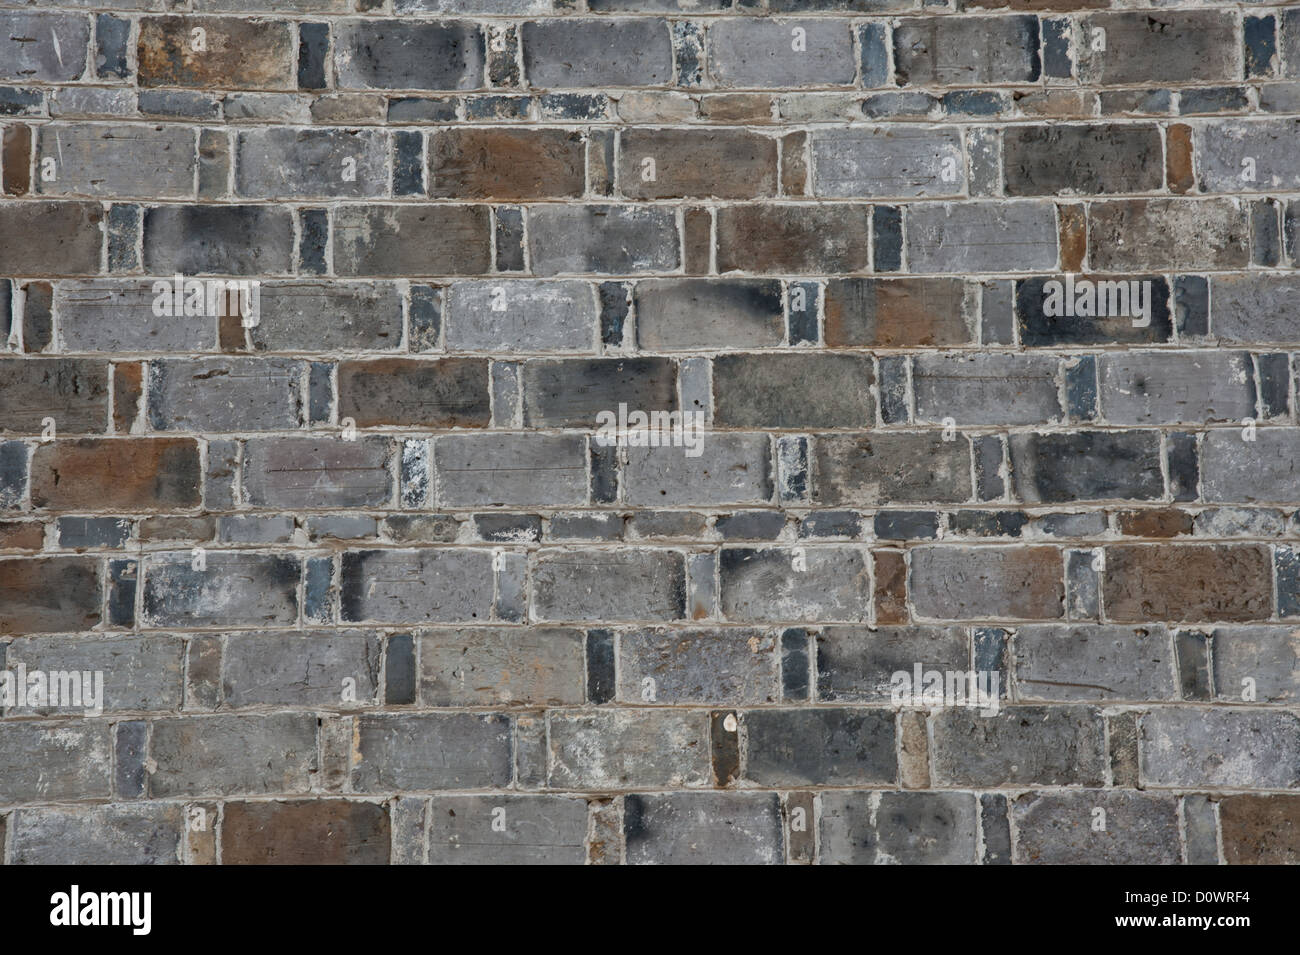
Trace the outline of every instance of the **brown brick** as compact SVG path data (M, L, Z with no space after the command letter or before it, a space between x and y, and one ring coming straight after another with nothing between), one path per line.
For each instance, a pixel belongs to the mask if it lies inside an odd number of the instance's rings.
M222 829L222 863L229 865L293 865L388 864L391 850L390 819L387 807L373 803L331 799L287 802L229 802L225 805Z
M1231 197L1209 199L1168 198L1094 201L1088 209L1088 246L1090 267L1101 271L1246 268L1249 264L1249 218L1245 207Z
M1079 272L1083 267L1087 249L1086 219L1083 205L1078 204L1057 204L1058 214L1061 263L1062 270L1068 272Z
M771 273L798 273L859 272L869 268L870 205L840 202L826 207L807 204L763 204L721 207L717 211L717 259L719 273L737 270Z
M977 9L1007 9L1019 11L1059 11L1064 12L1091 9L1106 9L1109 5L1108 0L969 0L964 4L964 8Z
M1106 548L1105 562L1104 604L1109 617L1118 622L1238 621L1267 620L1272 612L1271 559L1267 548L1259 545L1123 545Z
M581 132L558 129L478 129L450 128L436 131L431 137L429 147L429 195L435 198L521 200L527 199L581 197L585 187L585 145Z
M897 279L832 279L826 285L824 334L827 346L850 347L867 346L900 347L965 344L971 342L974 319L968 312L963 281L955 278L901 278Z
M138 362L113 364L113 409L114 431L120 434L128 434L138 415L142 393L142 379L143 365Z
M0 160L3 166L3 192L8 195L21 196L26 194L30 187L30 167L32 148L32 136L30 127L23 124L15 124L4 128L3 135L3 154Z
M394 359L341 362L338 367L338 418L352 417L360 428L381 425L408 425L443 428L458 427L484 428L490 426L490 407L487 360L473 358L451 358L439 360Z
M32 459L31 496L33 507L67 509L142 509L199 506L200 500L201 466L197 442L184 438L111 438L53 442L37 446Z
M906 588L906 566L903 551L878 550L873 552L874 568L876 623L881 624L902 624L908 622L908 614Z
M1218 805L1224 857L1227 864L1260 864L1291 865L1300 864L1300 795L1292 794L1258 795L1245 794L1226 797Z
M99 272L103 236L102 232L103 208L98 202L41 200L0 203L0 262L6 275L49 276L93 275Z
M0 560L0 634L20 634L81 631L93 628L100 620L101 590L98 560L68 557Z
M720 124L737 123L748 125L767 124L773 122L771 96L764 93L722 93L703 96L700 102L700 118L708 122Z
M25 550L39 550L43 548L44 534L44 526L38 521L0 521L0 549Z
M1166 179L1169 190L1175 193L1186 193L1192 190L1195 183L1193 167L1193 141L1191 127L1184 124L1173 124L1167 128L1166 161Z
M801 131L785 136L781 142L781 166L782 194L789 196L807 196L808 173L807 156L807 133Z
M632 198L710 197L740 199L775 195L777 186L777 140L744 130L732 129L700 130L659 129L625 129L620 135L618 182L623 195ZM653 178L647 179L649 172L648 160L653 160Z
M0 431L23 434L41 434L45 417L53 418L57 434L100 433L107 431L109 395L107 363L88 359L54 358L0 358Z
M1119 531L1126 536L1156 538L1169 538L1191 534L1193 527L1192 516L1187 512L1175 509L1147 509L1121 512L1118 516Z
M139 535L140 541L149 542L178 540L187 541L207 541L212 539L215 533L215 518L210 516L197 517L177 516L152 516L140 522Z
M228 89L289 89L296 86L294 31L289 23L258 18L187 16L159 16L141 18L138 45L139 82L142 87L171 86ZM195 29L204 31L205 52L193 50Z
M928 738L925 713L905 710L899 714L900 725L899 730L900 750L899 769L901 786L906 789L928 789L931 783L929 769Z
M684 232L685 236L684 253L686 273L692 275L706 275L710 273L712 265L713 222L711 210L705 208L689 208L684 213Z
M432 276L485 274L491 266L491 225L488 205L439 204L370 205L350 205L338 207L334 214L333 239L335 273L346 276Z

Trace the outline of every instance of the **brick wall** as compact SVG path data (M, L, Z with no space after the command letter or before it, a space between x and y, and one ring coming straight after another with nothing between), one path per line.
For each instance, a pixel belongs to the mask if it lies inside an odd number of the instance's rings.
M1300 346L1300 7L1087 0L240 0L0 3L0 671L103 673L102 712L10 695L0 720L0 844L5 862L329 862L1220 863L1300 861L1300 437L1291 349ZM700 414L666 446L602 444L598 423L620 411ZM982 702L898 695L899 677L932 671L997 678ZM255 280L256 309L210 291L219 278Z

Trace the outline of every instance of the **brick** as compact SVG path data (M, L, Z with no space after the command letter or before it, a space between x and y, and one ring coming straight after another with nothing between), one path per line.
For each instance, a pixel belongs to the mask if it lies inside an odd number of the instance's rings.
M141 18L137 51L140 85L147 87L174 86L198 88L209 87L232 89L291 89L295 87L296 39L287 22L220 17L157 16ZM201 30L205 50L198 52L194 30Z
M336 81L340 89L469 90L484 88L485 45L483 35L476 25L462 21L416 22L389 20L351 20L336 24L333 52Z
M487 361L480 359L456 358L438 360L392 359L343 361L338 367L339 420L351 416L359 427L398 425L433 427L486 427L490 422Z
M563 206L548 205L532 208L529 215L528 250L534 273L545 276L570 273L595 273L619 275L676 270L681 260L677 227L672 211L664 208L608 205Z
M877 346L895 347L959 345L972 341L974 317L972 303L968 302L964 285L959 279L933 278L860 279L833 279L827 283L825 295L825 336L827 345L833 347Z
M1090 85L1119 85L1130 83L1208 82L1240 78L1238 44L1235 34L1235 17L1226 11L1196 10L1192 11L1162 11L1152 16L1136 11L1093 13L1080 19L1079 26L1084 43L1076 45L1079 80ZM1104 30L1104 49L1098 50L1094 38L1098 29Z
M0 581L0 633L13 634L89 630L99 622L101 613L100 573L97 561L66 557L33 560L5 559L0 561L4 573Z
M235 143L235 189L240 196L252 198L335 198L382 197L388 190L387 142L380 132L369 130L264 128L237 132Z
M1171 796L1132 792L1084 792L1031 794L1012 801L1012 813L1017 833L1017 861L1033 864L1178 864L1182 861L1179 846L1179 821L1176 800ZM1098 830L1094 824L1104 819L1104 829Z
M932 718L932 754L936 784L963 787L1084 785L1097 787L1103 781L1104 733L1100 712L1087 706L1010 706L994 716L984 716L977 710L960 707L945 708Z
M581 197L585 187L585 143L581 133L562 129L473 129L449 127L434 131L429 143L428 157L429 195L434 198L519 200Z
M1036 355L969 355L954 353L920 355L914 360L912 378L918 420L939 423L949 417L959 424L984 425L988 424L1019 425L1054 422L1061 417L1056 380L1056 363L1054 359Z
M581 436L567 435L516 434L507 435L483 434L479 435L449 435L437 438L434 447L435 492L440 503L450 507L491 506L509 503L521 506L576 506L588 502L586 441Z
M796 353L777 355L745 354L721 355L712 362L715 400L714 422L720 427L787 428L860 428L873 424L875 403L870 390L874 377L873 365L865 355Z
M390 854L390 815L387 807L373 803L344 800L315 800L282 802L229 802L224 806L221 832L223 865L365 865L388 864Z
M342 619L351 622L455 622L488 621L491 610L493 585L492 558L489 552L480 550L437 548L421 550L374 550L346 552L342 557L341 597Z
M916 612L926 618L1055 619L1062 615L1063 586L1061 552L1049 547L978 547L932 546L912 550L910 591Z
M1007 129L1002 136L1005 194L1011 196L1084 195L1160 191L1163 181L1160 161L1163 149L1160 131L1155 125L1126 124L1082 125L1020 126ZM1111 161L1117 154L1126 157L1122 164Z
M1174 666L1170 636L1163 626L1123 627L1086 625L1078 626L1029 626L1018 629L1013 641L1018 699L1026 701L1074 702L1108 700L1167 701L1175 699Z
M773 793L678 793L627 796L624 802L624 826L628 864L773 864L783 861L784 847L779 797Z
M811 135L812 195L831 197L938 197L960 195L966 182L960 135L955 129L872 127L860 129L816 130Z
M970 447L964 440L944 441L940 435L923 433L873 433L868 435L840 434L818 436L814 439L811 458L812 500L821 505L875 505L889 503L956 502L969 500L971 494Z
M280 207L243 205L215 206L170 205L149 207L144 214L143 267L154 274L167 275L178 273L188 276L204 274L249 275L285 273L289 271L292 252L293 228L289 210Z
M4 41L0 46L0 79L30 83L67 82L83 78L90 35L90 21L88 17L67 13L6 11L0 20Z
M657 550L615 551L590 548L566 550L543 550L536 557L532 569L535 619L549 621L603 620L608 621L668 620L681 619L685 612L685 571L682 555L676 551Z
M834 19L776 21L757 18L738 17L714 21L709 28L709 75L715 85L724 88L760 88L853 85L856 70L852 35L848 21Z
M1244 621L1269 618L1272 606L1271 559L1263 546L1191 545L1119 545L1105 549L1104 599L1108 615L1115 621Z
M722 348L746 348L781 345L784 337L784 317L781 285L777 281L745 279L714 280L694 279L653 279L637 282L633 291L636 313L636 337L639 348L656 351L680 351Z
M495 795L491 796L447 796L434 798L430 806L429 844L429 863L444 865L504 864L521 865L544 865L583 864L586 858L588 807L585 799L546 795Z
M284 359L215 358L196 361L168 359L151 362L148 369L149 404L148 415L150 425L157 430L184 430L213 431L293 429L299 427L302 402L303 363Z
M812 709L756 709L745 713L743 723L748 742L745 778L762 786L802 786L806 785L843 786L881 785L893 783L897 774L893 714L885 710L825 708Z
M528 427L564 427L593 428L598 425L597 415L604 411L617 413L620 403L641 412L671 411L676 408L676 365L664 358L630 358L626 359L605 359L539 360L526 363L523 370L523 404L524 424Z
M12 864L113 865L177 865L181 860L186 823L183 805L173 803L149 805L125 805L76 809L39 808L20 811L14 814L10 850Z
M434 706L576 705L584 702L584 636L580 631L557 628L522 629L431 629L419 635L419 697L422 704Z
M484 206L443 204L435 206L423 205L346 205L338 207L334 214L333 258L335 271L342 276L404 276L473 275L488 272L490 263L490 217L488 209Z
M1252 441L1243 440L1241 429L1233 428L1225 430L1215 429L1206 433L1202 446L1202 482L1204 499L1208 501L1226 501L1256 503L1291 498L1294 485L1294 463L1300 455L1300 432L1290 428L1266 428L1257 430Z
M56 434L103 433L108 429L108 368L105 362L86 359L62 358L12 358L0 358L0 417L4 433L42 434L46 426L43 419L54 418Z
M0 201L0 258L10 273L35 275L92 275L99 272L104 214L99 203L71 201L42 200L17 203Z
M700 434L699 456L692 456L690 448L632 447L625 449L624 478L624 500L633 505L716 504L765 503L772 499L774 487L769 437L762 434Z
M448 290L444 322L446 347L453 351L527 352L532 351L592 351L597 327L596 301L590 286L584 282L519 280L508 282L462 282L453 284Z
M382 792L397 789L410 790L498 788L511 781L511 720L504 715L467 713L366 714L357 718L351 759L350 784L355 792Z
M113 197L146 195L161 198L185 198L193 195L197 150L194 131L183 127L149 126L115 126L51 124L40 128L36 143L36 161L38 170L48 161L55 171L56 179L47 182L42 174L37 177L38 191L45 194Z
M226 639L222 662L224 704L234 707L262 704L337 706L372 705L378 701L380 646L378 634L361 631L318 631L299 634L277 632L230 634ZM353 699L344 698L345 687L350 690Z
M707 713L688 710L623 709L597 712L558 710L548 715L548 784L557 789L617 790L655 788L703 788L709 777L709 753L707 741Z
M1300 634L1290 627L1251 626L1236 628L1216 628L1212 634L1213 647L1212 678L1216 699L1223 702L1249 702L1247 689L1253 690L1255 699L1261 703L1293 703L1300 695L1297 662L1300 658Z
M1101 410L1106 419L1114 424L1174 424L1184 422L1237 421L1255 414L1255 391L1253 370L1249 358L1240 352L1143 353L1138 361L1138 353L1101 355L1098 360Z
M157 767L149 776L149 794L154 797L209 795L306 793L317 764L317 721L311 713L264 715L187 717L154 721L149 752Z
M197 507L200 502L200 459L198 445L193 440L177 438L134 438L130 439L87 439L53 442L36 446L32 460L31 500L34 507L60 509L99 508L136 509Z
M1041 72L1039 53L1039 20L1031 16L1011 16L995 18L975 17L955 18L901 19L893 29L895 73L900 83L907 85L974 85L1037 82Z
M870 231L870 207L853 203L822 206L807 204L760 204L718 207L716 222L718 271L724 273L735 270L766 273L824 274L830 272L859 272L869 268L869 248L865 237Z
M866 551L853 546L820 546L805 548L726 548L721 553L719 566L721 611L730 620L736 622L830 621L861 622L867 620L870 612L869 572Z
M1142 781L1145 787L1172 788L1240 788L1247 785L1263 788L1280 789L1295 787L1300 779L1300 733L1300 722L1294 714L1235 709L1201 709L1177 707L1154 710L1141 716L1139 746Z
M626 703L701 704L741 705L776 701L776 676L777 658L775 637L757 629L640 630L625 632L619 636L619 656L618 701Z
M1294 864L1300 857L1300 797L1288 794L1259 795L1253 794L1228 796L1219 803L1219 819L1222 830L1223 855L1227 864Z
M820 862L826 864L972 864L976 861L977 804L970 794L947 793L858 792L832 792L823 795L819 826Z
M929 203L909 207L906 212L907 236L906 252L910 270L916 273L1029 271L1053 268L1057 262L1057 225L1051 205L1039 202L1021 202L1002 204L974 201L962 203Z
M1243 208L1233 199L1157 199L1102 200L1090 204L1088 218L1088 245L1090 266L1102 271L1220 268L1241 268L1248 264L1248 225ZM1188 234L1202 237L1197 243L1186 243L1180 238Z
M390 500L392 480L388 469L390 446L385 439L365 437L354 441L344 441L337 438L253 439L245 445L243 485L248 501L256 506L302 507L350 507L383 505Z
M1161 452L1159 434L1153 431L1081 431L1072 433L1013 434L1010 439L1010 456L1013 484L1017 497L1027 503L1060 503L1072 501L1118 499L1157 500L1163 496L1164 486L1161 468Z
M724 199L745 199L775 195L777 188L777 140L739 129L694 130L630 128L620 131L617 176L621 194L629 198L650 199L693 197L712 197Z
M634 20L543 20L524 23L521 32L525 76L532 87L546 89L572 89L593 87L660 86L670 84L673 73L673 51L667 23L654 17Z
M222 551L203 552L201 556L184 551L154 553L146 560L144 571L143 610L145 621L156 626L264 626L271 623L292 624L297 621L300 563L291 556Z
M904 671L911 676L915 664L920 663L925 669L966 670L969 664L970 644L964 629L956 627L887 627L872 630L846 627L825 627L815 638L818 701L849 703L887 703L891 701L891 680L894 673Z

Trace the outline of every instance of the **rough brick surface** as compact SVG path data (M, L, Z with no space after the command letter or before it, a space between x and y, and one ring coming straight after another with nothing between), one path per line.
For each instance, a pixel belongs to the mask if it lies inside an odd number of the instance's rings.
M12 0L0 8L0 674L49 673L45 695L0 700L0 863L858 864L1297 863L1300 843L1300 10L1292 5L1110 0Z

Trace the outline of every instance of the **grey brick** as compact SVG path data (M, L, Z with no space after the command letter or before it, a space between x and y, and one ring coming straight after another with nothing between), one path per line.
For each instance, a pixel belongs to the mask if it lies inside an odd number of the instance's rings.
M302 389L305 369L303 363L286 359L215 358L200 360L163 359L149 364L149 422L156 430L187 430L217 432L293 429L299 427L303 401Z
M642 412L671 411L676 407L676 367L674 362L663 358L539 360L527 362L523 368L524 422L526 427L574 427L594 430L599 424L596 417L602 412L618 413L620 404L626 404L629 410Z
M226 637L222 661L223 699L227 706L273 705L342 706L349 708L377 704L380 678L380 639L378 634L365 631L342 630L334 631L233 633ZM351 698L345 698L344 690L350 690Z
M607 205L564 206L548 205L531 208L528 219L529 259L536 274L544 276L571 273L597 273L619 275L676 270L680 262L677 226L671 210L665 208Z
M0 21L4 42L0 44L0 79L30 83L68 82L82 77L86 64L86 54L90 37L90 20L87 16L68 13L5 11Z
M1031 794L1012 801L1012 813L1017 833L1017 862L1037 864L1101 864L1114 865L1153 864L1168 865L1181 863L1178 810L1173 796L1133 792L1084 791L1080 792ZM1097 824L1104 821L1104 829L1098 829Z
M245 443L243 486L248 501L256 506L299 507L355 507L383 505L389 502L392 492L390 468L391 446L387 439L367 436L350 442L337 438L254 438Z
M1013 641L1018 696L1020 700L1065 702L1110 700L1165 701L1176 699L1172 642L1164 626L1125 627L1084 625L1080 626L1030 626L1018 628Z
M71 809L48 808L21 810L13 816L10 853L14 865L175 865L181 862L187 822L183 805L175 802Z
M682 555L675 551L645 549L633 551L575 548L563 550L545 549L538 553L533 568L534 615L538 620L553 621L586 620L610 621L667 620L681 619L685 612L685 569Z
M492 606L493 588L492 556L488 551L450 548L434 548L421 550L406 549L355 551L342 554L341 603L343 620L351 622L369 621L399 623L488 621Z
M757 18L735 18L713 21L709 28L709 75L716 86L728 88L769 88L850 85L854 82L856 69L850 23L843 20L769 20Z
M89 279L60 281L54 284L54 308L58 316L61 348L70 352L192 352L215 350L217 343L217 323L213 315L155 315L153 306L158 295L171 295L173 280L158 280L167 286L166 291L161 284L155 294L154 283L148 280Z
M220 206L169 205L146 208L144 215L144 268L157 276L178 273L188 276L204 274L252 275L280 274L289 272L292 255L293 228L289 209L268 206L232 205Z
M951 502L968 501L971 495L970 444L962 438L945 442L939 433L874 433L860 434L817 435L813 441L811 471L813 502L824 505L873 505L891 503Z
M623 703L701 704L738 705L772 702L777 698L777 647L774 633L752 629L638 630L619 635L619 671L617 697Z
M470 90L484 87L485 44L482 34L476 25L460 21L416 22L389 20L354 20L335 24L334 69L339 89L381 89Z
M624 499L629 504L643 506L686 504L700 505L713 504L766 503L772 499L774 491L769 437L763 434L699 433L699 456L692 456L690 447L630 447L625 450Z
M783 861L783 833L779 797L774 793L676 793L626 796L624 803L624 830L629 864L773 864Z
M1255 390L1253 369L1248 355L1231 352L1201 352L1104 354L1097 358L1102 415L1112 424L1174 424L1184 422L1237 421L1255 414Z
M575 281L541 282L526 279L506 282L458 282L449 287L444 319L446 347L452 351L491 351L497 353L541 351L593 351L597 326L595 295L587 283Z
M1141 716L1139 746L1142 781L1145 787L1174 788L1231 788L1252 787L1282 789L1300 786L1300 720L1294 714L1233 709L1166 708L1152 711Z
M1161 11L1158 16L1136 11L1093 13L1080 19L1078 36L1084 41L1075 45L1080 81L1091 85L1137 83L1205 82L1240 78L1240 60L1235 32L1235 17L1227 11L1196 10L1192 11ZM1104 49L1095 49L1094 37L1097 29L1105 30Z
M1084 785L1099 786L1103 781L1105 749L1103 722L1100 711L1085 706L1018 706L1005 708L995 716L983 716L979 710L947 707L932 718L932 757L936 784L963 787Z
M196 135L190 127L132 125L52 124L40 128L36 146L37 168L49 161L56 178L47 182L43 175L36 177L40 192L53 195L78 195L102 197L147 196L154 198L186 198L194 195L194 177L197 160Z
M984 17L901 19L893 29L895 70L899 82L905 85L974 85L1035 82L1040 78L1039 39L1039 20L1034 16L1021 15L1001 18Z
M664 787L693 789L705 787L710 776L706 711L623 709L594 712L559 710L549 713L549 786L560 789L626 790Z
M507 786L512 777L512 721L505 715L462 713L367 714L357 717L350 774L351 787L357 792L381 792L395 789L412 790L496 788Z
M916 127L874 127L861 129L815 130L811 135L813 195L835 197L928 197L960 195L965 187L965 169L959 132L952 129Z
M830 792L822 795L820 826L821 864L974 864L976 860L977 803L972 795L959 793L861 792Z
M1213 646L1212 659L1214 698L1218 701L1236 703L1247 702L1247 689L1253 689L1256 702L1292 705L1300 696L1300 636L1291 627L1265 626L1217 628L1212 633Z
M673 77L673 51L667 23L660 19L646 18L630 20L543 20L523 23L521 32L525 76L531 86L546 89L668 85Z
M457 507L511 504L517 506L573 506L587 503L586 441L582 436L529 434L483 435L447 435L435 439L433 457L437 500L443 505Z
M1057 225L1051 204L1036 202L996 204L985 200L961 203L928 203L908 207L906 215L907 259L912 272L929 273L1027 271L1051 269L1057 264Z
M712 363L715 401L714 422L721 427L754 428L864 428L874 424L875 400L870 391L875 372L868 356L844 354L818 354L804 352L778 355L736 354L718 356Z
M1027 503L1058 503L1083 500L1120 499L1157 500L1163 496L1160 439L1156 431L1085 431L1070 433L1018 433L1010 436L1010 455L1013 483L1016 495Z
M691 279L640 280L634 287L637 344L640 348L655 351L686 351L773 346L782 344L784 333L784 316L780 282L743 279L719 280Z
M1062 616L1063 570L1060 552L1050 547L984 547L929 546L912 549L910 593L918 615L929 618L1053 619Z
M75 671L79 673L103 671L103 696L100 702L105 712L138 710L175 711L181 706L184 646L180 638L162 634L136 636L106 636L94 639L63 636L18 637L8 645L4 663L10 671L22 664L30 671ZM10 704L5 715L67 714L66 707L17 707Z
M72 724L62 721L57 723L9 722L0 725L0 803L14 804L82 799L96 796L107 798L109 794L111 753L110 728L106 723ZM41 773L32 773L29 768L34 765L41 766Z
M145 623L157 626L264 626L272 624L292 625L297 621L300 562L295 556L227 551L209 551L195 555L189 551L151 553L144 563L143 615Z
M957 627L901 627L885 626L873 630L845 627L827 627L815 636L818 701L852 703L887 703L891 701L891 679L896 672L903 671L912 676L914 667L918 662L926 670L964 671L970 669L970 642L964 629Z
M273 715L207 716L160 720L153 722L149 753L157 768L149 776L149 794L154 797L207 795L305 793L317 768L317 720L312 713L286 713Z
M808 548L725 548L720 557L720 608L727 618L736 622L774 622L821 621L866 622L870 613L870 576L866 552L859 547L822 545Z
M428 836L430 864L443 865L507 864L512 865L580 865L585 862L588 809L586 799L546 795L496 795L492 796L446 796L434 798L430 805Z
M380 197L388 191L388 140L382 133L370 130L264 128L240 131L236 136L235 184L238 194L251 198Z
M912 378L915 397L917 420L938 424L949 417L959 425L1020 425L1055 422L1061 418L1061 412L1056 377L1058 364L1053 357L1034 355L996 355L922 354L914 359Z
M438 629L425 630L419 637L419 696L421 703L431 706L569 705L584 703L584 634L580 631L556 628L502 629Z
M839 786L881 785L893 783L897 775L893 712L877 709L844 709L819 707L812 709L756 709L744 713L743 725L748 742L745 778L762 786L797 786L812 785Z

